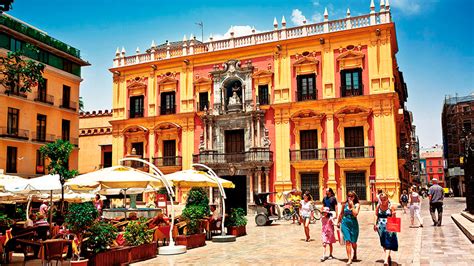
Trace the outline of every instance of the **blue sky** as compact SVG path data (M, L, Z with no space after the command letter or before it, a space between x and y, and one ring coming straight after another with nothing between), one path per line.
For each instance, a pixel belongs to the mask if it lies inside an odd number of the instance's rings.
M112 81L109 71L116 48L124 46L128 54L132 54L138 46L143 51L150 46L152 39L161 44L166 40L181 40L185 34L189 37L191 33L200 38L201 30L194 22L204 22L204 36L206 40L211 32L215 37L224 35L231 26L252 26L261 31L272 29L274 16L280 21L283 14L289 26L296 25L304 15L309 23L321 20L325 7L329 8L329 19L342 18L349 7L353 16L369 13L370 0L309 0L263 1L259 0L221 1L194 1L96 0L67 1L61 0L15 0L10 14L47 32L52 36L80 49L83 58L93 65L83 69L83 82L81 86L81 95L84 99L86 110L111 109ZM392 16L396 24L399 49L397 56L399 66L404 75L409 90L408 107L413 113L421 145L427 147L441 142L441 121L440 117L444 95L466 95L474 91L474 21L470 18L474 5L474 0L391 0ZM379 0L375 0L376 10L378 10Z

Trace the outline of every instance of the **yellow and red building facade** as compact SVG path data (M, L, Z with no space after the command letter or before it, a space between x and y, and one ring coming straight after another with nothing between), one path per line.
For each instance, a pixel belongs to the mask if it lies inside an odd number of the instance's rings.
M113 68L113 101L112 134L113 164L117 164L119 159L130 154L138 155L154 163L165 173L190 168L193 161L210 165L219 175L236 183L236 188L228 198L237 198L241 202L234 202L235 207L246 207L254 202L254 194L260 192L277 192L275 200L282 200L281 193L293 189L309 190L317 200L322 199L325 187L333 188L341 200L349 190L355 190L362 200L371 200L371 189L382 188L393 198L398 198L404 161L397 156L400 145L400 131L408 128L404 125L407 91L395 57L398 49L394 24L391 20L390 7L383 5L377 13L372 3L370 14L351 18L349 11L346 18L330 21L325 11L324 22L287 28L284 17L280 25L274 20L274 30L250 35L221 40L213 40L203 43L191 38L158 46L154 44L144 53L127 56L125 50L117 50Z
M1 14L0 19L0 56L5 57L8 52L22 51L26 60L34 60L45 65L43 76L45 80L45 85L32 87L30 92L23 93L17 89L12 89L0 86L0 170L7 174L11 174L26 177L31 177L47 174L45 162L39 152L39 148L47 143L60 139L68 140L77 147L78 143L79 109L79 94L81 79L81 67L89 65L89 63L81 59L79 50L51 37L45 32L6 14ZM76 147L69 158L69 169L78 169L78 151Z

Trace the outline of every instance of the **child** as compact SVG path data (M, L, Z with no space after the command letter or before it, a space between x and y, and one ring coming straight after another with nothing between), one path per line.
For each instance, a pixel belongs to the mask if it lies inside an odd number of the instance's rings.
M322 223L322 233L323 251L323 255L321 258L321 262L322 262L328 259L333 259L332 253L333 249L333 245L336 241L334 233L334 217L331 216L330 210L327 206L322 209L322 215L323 215L321 219ZM329 256L326 256L326 248L328 244L329 246Z

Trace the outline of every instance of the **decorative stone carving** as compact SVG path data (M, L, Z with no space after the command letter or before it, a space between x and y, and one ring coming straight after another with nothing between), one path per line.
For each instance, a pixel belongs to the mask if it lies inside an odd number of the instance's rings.
M205 150L204 137L203 133L200 134L199 150L201 151Z
M271 142L269 138L269 132L267 128L265 128L264 131L264 136L262 138L262 144L264 148L270 148L271 144Z

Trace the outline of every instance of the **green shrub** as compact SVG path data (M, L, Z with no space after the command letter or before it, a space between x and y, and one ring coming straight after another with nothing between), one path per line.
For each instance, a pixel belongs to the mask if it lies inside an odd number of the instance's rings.
M117 229L110 224L103 222L96 222L88 229L86 234L89 238L85 242L87 249L92 251L94 253L98 253L107 250L109 246L113 243L117 236Z
M205 191L204 188L196 187L194 187L189 191L188 196L186 203L186 207L193 205L201 206L206 209L207 213L211 212L210 211L209 206L209 200Z
M68 229L77 234L80 234L94 223L98 216L98 212L94 205L90 202L83 203L76 203L69 205L68 212L65 219Z
M153 230L149 230L147 224L145 223L147 219L143 218L138 219L140 220L134 221L130 221L127 226L125 230L124 236L128 244L132 246L137 246L145 244L151 243L153 239Z
M245 215L245 211L241 208L232 208L231 211L230 215L225 221L226 226L245 226L247 223L247 219Z
M183 210L181 217L186 223L186 234L189 235L201 233L200 220L208 216L210 212L209 205L209 200L205 191L204 188L193 187L188 193L188 197L186 202L186 206Z

